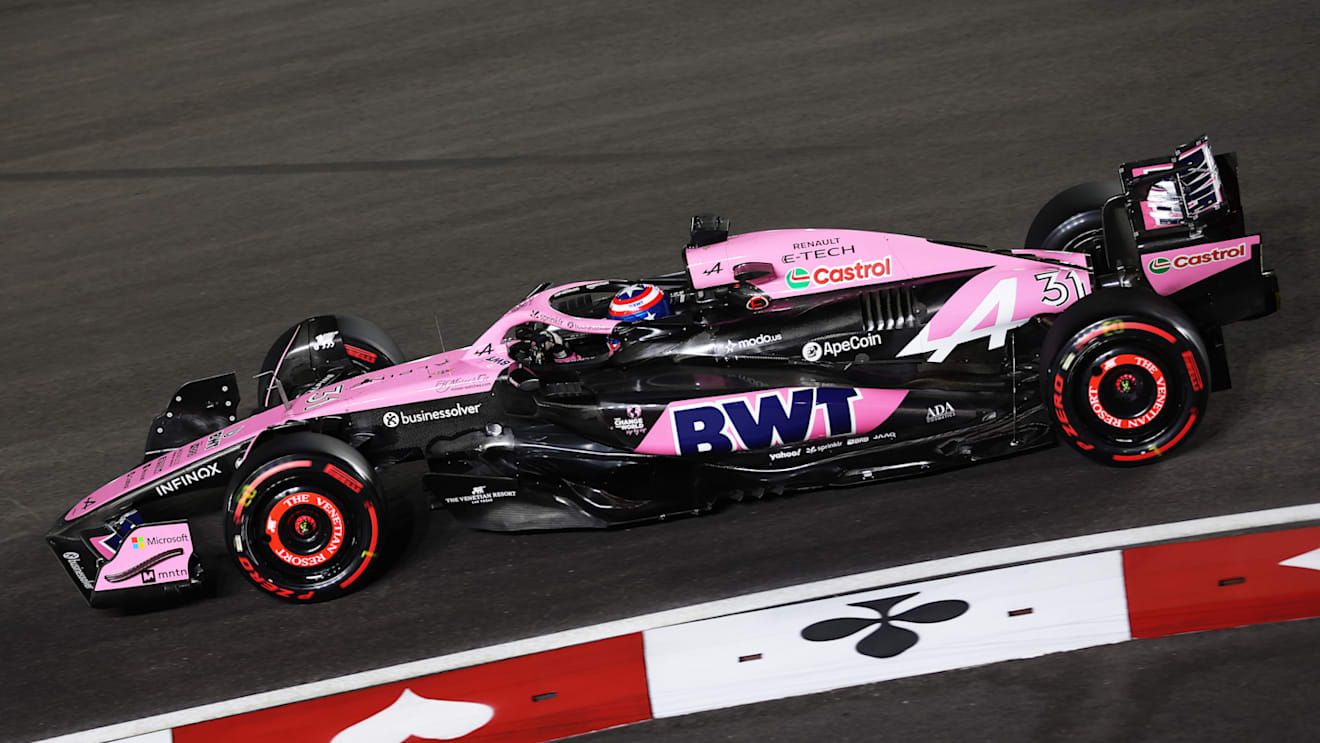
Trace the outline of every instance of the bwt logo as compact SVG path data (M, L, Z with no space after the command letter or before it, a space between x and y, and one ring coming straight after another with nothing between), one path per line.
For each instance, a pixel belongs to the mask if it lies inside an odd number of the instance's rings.
M671 417L677 452L681 455L759 449L813 439L854 433L853 405L860 392L851 388L803 388L767 392L741 398L692 405L672 410ZM824 410L824 430L816 430L817 410Z

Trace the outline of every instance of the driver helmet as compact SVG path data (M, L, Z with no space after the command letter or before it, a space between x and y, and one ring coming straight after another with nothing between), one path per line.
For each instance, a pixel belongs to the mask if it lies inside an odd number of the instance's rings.
M611 319L624 322L644 321L669 316L671 312L664 292L658 287L651 284L639 283L626 286L617 292L611 301L608 314ZM622 342L613 337L608 337L607 343L611 351L617 351Z
M626 286L613 297L609 309L609 318L620 321L633 322L654 319L671 315L666 297L663 291L655 285L638 283Z

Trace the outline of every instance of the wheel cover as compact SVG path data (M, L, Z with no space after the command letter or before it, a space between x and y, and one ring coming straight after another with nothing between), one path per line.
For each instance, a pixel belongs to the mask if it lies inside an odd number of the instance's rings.
M1126 430L1140 428L1154 421L1165 408L1169 394L1167 377L1158 364L1143 354L1121 353L1110 357L1092 367L1087 389L1087 402L1094 416L1109 427Z
M298 568L308 568L320 566L335 556L344 544L346 531L342 510L325 494L302 489L279 498L265 520L264 529L271 551L275 557L288 565Z

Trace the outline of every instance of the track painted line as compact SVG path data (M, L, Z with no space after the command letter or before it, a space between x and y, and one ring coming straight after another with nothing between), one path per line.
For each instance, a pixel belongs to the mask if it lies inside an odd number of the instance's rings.
M882 587L1064 557L1222 533L1320 521L1320 503L1140 527L955 556L739 596L396 665L242 697L47 739L38 743L97 743L141 736L133 743L152 743L169 739L148 734L196 723L335 694L654 629Z
M653 718L670 717L878 682L1127 641L1131 639L1121 551L1114 550L990 570L720 617L645 632L645 664Z

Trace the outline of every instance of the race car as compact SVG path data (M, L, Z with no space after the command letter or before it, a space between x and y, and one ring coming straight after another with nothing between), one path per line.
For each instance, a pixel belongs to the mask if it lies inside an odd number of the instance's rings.
M1221 326L1274 313L1279 305L1277 278L1262 266L1261 236L1245 232L1234 155L1214 155L1204 137L1165 157L1122 165L1118 181L1076 185L1046 203L1031 225L1023 249L997 250L979 245L852 229L786 229L730 235L727 220L710 214L693 218L681 271L642 279L537 286L469 346L409 361L381 328L357 317L325 314L299 322L274 340L261 369L254 413L240 420L238 381L233 373L185 383L150 427L142 463L80 499L54 524L47 541L91 606L114 606L192 594L207 582L188 520L161 518L162 506L196 490L224 488L224 542L241 575L270 595L298 603L334 599L369 583L399 550L413 514L379 476L384 467L410 460L425 460L424 492L466 526L493 531L599 528L709 512L725 501L904 477L1011 455L1062 441L1091 459L1120 467L1154 463L1183 448L1206 414L1209 393L1231 385Z

